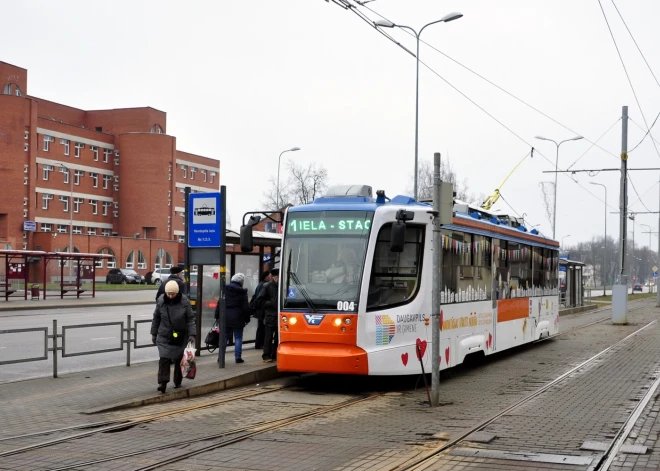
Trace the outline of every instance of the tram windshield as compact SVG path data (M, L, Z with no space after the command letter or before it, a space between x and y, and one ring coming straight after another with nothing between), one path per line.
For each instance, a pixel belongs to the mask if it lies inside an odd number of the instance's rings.
M315 211L288 213L286 230L283 245L283 257L280 265L281 309L333 310L356 311L366 252L374 211Z

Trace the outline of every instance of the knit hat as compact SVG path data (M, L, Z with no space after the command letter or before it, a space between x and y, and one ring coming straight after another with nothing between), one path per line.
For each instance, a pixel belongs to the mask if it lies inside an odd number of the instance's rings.
M173 280L171 280L166 283L165 288L165 292L168 293L179 293L179 287L177 282Z
M245 280L245 276L241 273L237 273L231 278L231 282L235 282L243 286L244 280Z

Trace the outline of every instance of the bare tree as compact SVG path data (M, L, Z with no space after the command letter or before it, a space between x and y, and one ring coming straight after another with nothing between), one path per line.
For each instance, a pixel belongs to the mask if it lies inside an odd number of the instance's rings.
M328 174L327 170L322 166L312 163L305 167L298 165L294 162L290 162L287 166L287 170L284 177L280 180L279 203L277 199L277 182L275 177L269 178L269 188L264 194L264 203L267 209L275 210L288 205L296 205L308 203L319 197L327 187Z
M470 203L478 203L484 199L476 196L475 194L469 191L467 180L459 181L456 173L450 163L442 160L440 171L442 181L449 182L453 184L457 199ZM430 161L422 160L418 166L418 200L431 200L433 197L433 165ZM410 186L407 190L409 194L413 194L414 181L410 181Z

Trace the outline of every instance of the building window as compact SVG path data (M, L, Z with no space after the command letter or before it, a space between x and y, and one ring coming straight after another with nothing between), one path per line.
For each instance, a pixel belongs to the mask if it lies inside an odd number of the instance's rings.
M89 200L89 202L92 207L92 213L93 215L97 215L98 213L98 201L96 200Z
M46 135L44 135L43 138L43 143L44 147L43 150L45 151L49 151L49 146L50 142L54 142L54 137Z
M42 194L42 209L43 209L47 210L49 206L49 200L51 200L53 199L53 195L51 194Z
M98 254L108 255L112 255L113 257L114 258L107 259L107 267L110 268L114 268L116 264L115 258L114 257L114 253L111 249L107 248L106 248L99 250ZM96 259L95 262L96 268L103 268L103 263L104 259Z
M28 177L24 177L24 185L27 186L28 184Z
M185 241L185 236L181 235L179 236L178 237L178 242L180 243L184 243Z
M83 232L83 227L81 226L73 226L72 234L82 234Z
M183 174L183 178L186 179L187 177L187 166L185 165L181 165L182 172Z
M74 213L79 213L80 209L80 205L84 203L84 199L82 198L74 198Z
M194 176L196 171L197 171L197 168L193 167L190 167L190 179L193 180L194 180Z
M24 206L27 206L28 204L28 198L26 197L24 197Z
M109 229L102 229L102 236L109 237L107 236L111 236L111 230Z
M23 234L23 239L27 239L27 232L24 231Z
M140 250L138 250L138 269L146 269L147 266L146 259L142 251Z
M118 192L119 190L119 186L118 184L114 184L114 191Z
M64 139L60 139L60 145L61 143L64 147L64 155L68 156L70 152L70 140Z
M207 173L205 169L201 169L200 172L203 177L203 182L207 182Z
M162 134L163 132L163 130L161 126L157 124L153 124L151 128L151 133L155 133Z
M94 161L98 161L99 156L98 151L98 147L96 146L90 146L90 150L92 151L94 155L93 159Z
M23 217L26 218L28 217L28 211L29 210L25 209L23 211Z
M29 167L28 165L24 165L24 173L27 173L25 174L29 173Z
M119 202L115 201L114 204L114 208L117 209L119 208Z
M69 210L69 197L65 196L59 196L59 200L63 203L63 210L64 212L68 212Z
M84 176L84 171L79 170L75 170L74 173L74 185L80 185L80 177Z
M113 216L114 218L118 218L118 211L113 211Z
M11 95L12 84L10 83L9 83L4 87L3 92L3 94L7 95Z
M77 158L80 158L81 154L81 150L84 148L84 144L80 143L76 143L75 146L74 156Z
M210 172L210 183L214 183L214 178L216 175L216 173L214 172Z
M68 184L69 182L69 170L63 167L60 167L60 171L63 175L63 183Z
M41 232L52 232L52 224L48 223L41 223Z
M92 179L94 188L98 188L98 174L96 173L91 173L91 171L89 175Z
M105 201L102 204L102 214L103 216L107 216L108 214L108 209L111 205L113 203Z
M24 139L27 140L29 139L29 131L25 131L24 134Z
M67 225L59 224L57 226L57 232L60 233L67 233L68 231L68 227Z
M96 235L96 231L97 232L95 227L88 227L87 232L88 235Z
M15 95L21 97L19 96L23 96L23 94L20 88L16 85L15 86Z
M49 165L42 165L43 175L43 180L46 181L49 179L49 172L53 171L53 166Z
M29 144L27 143L25 143L24 146L24 151L27 152L28 152L29 148Z
M112 178L111 176L107 175L103 175L103 189L108 189L108 186L109 182Z
M131 251L128 256L126 260L126 265L124 266L128 269L133 269L134 267L134 265L135 251Z
M104 149L103 151L104 155L103 160L104 163L108 163L109 157L112 153L112 150L108 149Z

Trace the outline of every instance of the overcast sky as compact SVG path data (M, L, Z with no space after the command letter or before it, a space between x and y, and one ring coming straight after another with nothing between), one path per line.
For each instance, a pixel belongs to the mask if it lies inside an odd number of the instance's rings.
M392 197L411 187L414 159L415 59L348 11L324 0L179 1L0 1L4 19L0 34L0 60L29 69L29 94L84 109L150 106L168 112L168 133L176 136L178 149L221 160L221 182L228 186L228 205L234 228L246 211L263 209L263 191L277 171L277 157L282 150L298 145L302 151L283 155L282 169L290 158L304 165L313 162L326 166L332 184L368 184ZM562 144L558 167L565 170L583 153L620 118L622 105L630 106L629 149L642 139L644 122L618 58L597 0L505 1L376 0L366 5L394 22L418 28L455 10L465 15L455 22L432 25L424 31L422 39L562 123L564 128L503 93L422 44L420 59L513 131L507 130L422 66L420 70L420 159L432 159L433 152L441 152L475 193L490 194L534 144L538 152L522 164L502 188L503 198L548 236L552 234L539 184L555 177L541 172L554 169L555 145L533 139L537 134L560 141L581 134L586 140ZM618 210L619 172L603 172L592 177L584 173L575 175L579 185L565 175L559 175L557 237L569 245L602 233L604 218L603 189L588 182L605 183L608 191L608 234L619 236ZM660 111L660 90L609 0L602 0L649 126ZM660 51L657 45L657 21L660 16L660 1L639 0L616 3L652 69L660 76ZM620 167L621 131L620 121L598 143L609 152L592 147L573 169ZM658 171L631 172L634 184L649 211L658 211ZM660 156L649 138L630 154L629 167L660 167ZM635 241L649 245L643 222L658 230L658 215L638 215ZM413 51L415 40L400 30L386 30ZM501 198L495 208L513 212ZM631 210L647 211L638 201ZM639 200L631 186L630 203ZM360 9L376 20L375 13Z

